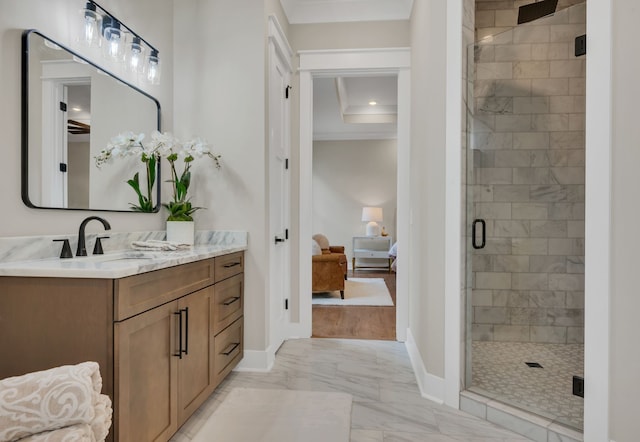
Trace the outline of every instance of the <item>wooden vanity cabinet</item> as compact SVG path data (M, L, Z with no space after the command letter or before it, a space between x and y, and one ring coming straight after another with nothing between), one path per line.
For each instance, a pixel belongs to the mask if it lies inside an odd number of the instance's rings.
M0 333L8 332L10 338L15 338L15 345L0 340L0 350L5 354L14 354L10 365L0 362L0 378L87 360L96 360L100 363L104 392L111 396L114 406L113 423L109 439L122 442L167 441L208 397L243 356L243 252L232 254L114 280L0 277ZM20 311L18 315L9 322L2 311ZM90 301L78 303L85 309L82 313L73 303L84 296ZM36 312L33 328L29 323L30 312ZM16 353L19 346L33 350ZM42 285L44 281L51 282L53 289ZM31 287L25 291L19 290L20 286ZM65 322L66 312L73 315ZM36 308L42 302L44 309Z

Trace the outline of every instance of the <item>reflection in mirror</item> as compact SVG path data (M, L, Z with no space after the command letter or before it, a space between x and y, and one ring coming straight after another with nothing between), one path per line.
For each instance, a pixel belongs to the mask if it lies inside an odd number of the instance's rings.
M145 177L144 163L133 157L116 160L100 169L95 166L95 158L114 136L124 132L143 133L149 138L154 130L160 130L160 107L158 101L142 91L110 74L36 31L30 30L23 33L22 88L23 111L22 118L23 131L22 150L22 198L27 206L37 208L57 208L87 210L129 211L130 203L138 204L137 197L127 182L136 172ZM153 194L156 205L155 211L159 210L160 188L157 179Z

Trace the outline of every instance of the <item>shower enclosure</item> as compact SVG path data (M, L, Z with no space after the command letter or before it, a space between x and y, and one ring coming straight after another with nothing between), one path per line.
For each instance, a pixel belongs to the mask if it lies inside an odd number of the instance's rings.
M582 398L573 394L574 375L578 384L583 373L584 297L585 118L585 57L574 54L575 38L585 34L586 6L584 2L558 11L554 14L494 35L479 29L477 42L468 48L467 138L466 165L466 277L467 326L466 389L582 430Z

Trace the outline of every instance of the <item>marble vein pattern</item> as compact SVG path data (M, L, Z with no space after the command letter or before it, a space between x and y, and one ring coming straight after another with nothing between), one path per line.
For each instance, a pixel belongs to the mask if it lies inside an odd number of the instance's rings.
M465 413L423 398L420 394L405 345L399 342L331 339L299 339L286 341L277 352L274 367L267 373L234 371L223 381L213 394L181 428L172 438L170 442L189 442L212 414L232 388L240 387L335 392L343 392L353 395L353 403L351 415L351 442L410 442L414 441L453 442L523 442L529 440L517 434Z
M583 425L583 399L572 394L572 375L584 377L584 344L558 344L515 342L479 342L473 342L472 377L472 386L469 390L512 406L526 410L581 432ZM537 362L544 368L530 368L524 362Z
M159 232L108 233L109 239L103 242L104 255L64 259L58 258L60 252L61 244L52 240L56 239L69 238L74 251L77 243L77 236L53 236L0 238L0 275L9 276L63 277L96 278L118 278L200 260L247 249L247 233L231 231L204 231L196 233L195 244L187 249L168 252L142 252L131 249L131 241L144 241L152 239L165 240L165 231ZM91 248L97 235L87 235L87 249Z

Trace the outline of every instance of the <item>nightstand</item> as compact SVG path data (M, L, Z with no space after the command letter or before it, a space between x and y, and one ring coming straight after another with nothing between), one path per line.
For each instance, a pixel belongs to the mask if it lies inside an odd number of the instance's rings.
M391 273L392 259L388 253L393 243L391 236L354 236L352 239L352 246L353 254L352 267L354 272L358 268L367 268L371 269L378 268L386 268ZM375 262L368 262L358 266L356 265L357 259L376 260L385 260L384 265L374 265Z

